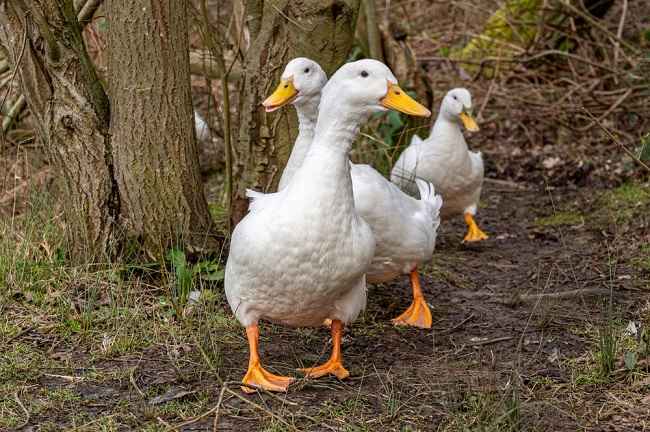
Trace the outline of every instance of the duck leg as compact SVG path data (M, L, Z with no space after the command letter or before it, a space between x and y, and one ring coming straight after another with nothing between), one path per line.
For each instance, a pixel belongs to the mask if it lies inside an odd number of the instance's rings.
M248 387L251 386L261 388L270 391L286 392L288 387L294 380L294 378L275 375L265 370L261 365L258 348L259 340L259 330L257 324L246 328L247 337L248 339L250 352L248 370L241 383L249 386L241 386L242 391L249 393L254 393L255 389Z
M468 227L468 231L463 241L464 242L475 242L485 240L489 237L479 228L474 219L472 213L465 213L464 216L465 221Z
M410 278L413 291L413 299L412 303L406 311L392 321L394 325L401 325L412 326L422 328L431 328L432 324L432 315L423 295L421 288L417 269L413 269L410 274Z
M344 368L342 363L341 344L343 329L343 325L340 320L334 319L331 324L331 330L333 346L330 359L322 365L310 368L298 369L302 372L305 373L307 377L316 378L329 374L335 375L339 379L344 379L349 376L349 372Z

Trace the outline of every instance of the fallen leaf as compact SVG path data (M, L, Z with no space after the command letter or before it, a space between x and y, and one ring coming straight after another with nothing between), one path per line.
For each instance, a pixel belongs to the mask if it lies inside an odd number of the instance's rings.
M151 405L157 405L165 403L174 400L179 399L191 394L196 393L196 391L188 391L182 388L172 388L162 395L154 397L147 402Z

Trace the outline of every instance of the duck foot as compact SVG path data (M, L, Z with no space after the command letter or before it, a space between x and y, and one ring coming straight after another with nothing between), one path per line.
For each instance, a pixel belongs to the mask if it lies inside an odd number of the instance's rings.
M432 327L432 315L429 307L424 298L421 288L418 274L416 268L410 273L411 282L413 289L413 299L411 304L407 310L397 317L392 320L393 324L397 326L410 326L428 329Z
M346 378L350 375L347 369L344 368L342 363L341 344L343 329L343 323L339 320L335 319L331 321L331 329L333 345L332 353L330 358L328 361L321 365L309 368L297 369L306 375L306 377L317 378L327 375L333 375L342 380Z
M275 375L265 370L261 365L258 348L259 338L259 330L257 324L246 328L247 335L250 353L248 370L241 382L246 385L241 386L242 391L246 393L253 393L256 391L253 387L271 391L286 392L289 386L294 380L294 378Z
M488 235L479 228L474 219L472 214L468 213L464 214L465 221L468 226L468 232L464 238L463 243L472 242L477 242L489 239L488 238Z

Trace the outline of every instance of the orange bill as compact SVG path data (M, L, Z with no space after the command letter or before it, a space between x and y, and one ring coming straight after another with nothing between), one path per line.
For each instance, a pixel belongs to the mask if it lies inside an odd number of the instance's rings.
M388 92L380 101L383 106L387 108L396 110L407 114L417 116L428 117L432 114L428 109L413 99L396 84L388 82Z
M282 80L273 93L263 102L266 112L271 112L276 110L283 106L292 102L298 94L298 92L293 84L293 78Z
M472 116L468 113L464 111L460 113L460 118L465 128L470 131L475 132L479 130L479 128L476 122Z

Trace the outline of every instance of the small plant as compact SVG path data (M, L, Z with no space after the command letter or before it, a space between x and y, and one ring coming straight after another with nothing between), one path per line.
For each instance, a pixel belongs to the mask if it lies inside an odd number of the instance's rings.
M579 213L571 212L568 211L564 212L558 212L553 215L539 218L535 220L535 225L542 227L553 227L567 225L580 225L584 224L584 217Z
M639 152L638 157L641 161L646 162L650 161L650 133L647 133L641 140Z
M208 260L200 261L195 264L188 263L184 251L174 248L169 251L167 257L172 266L174 274L174 282L171 286L171 298L175 311L177 317L182 317L183 309L187 303L191 292L196 282L197 277L205 281L219 281L224 279L224 270L220 267L219 263L213 260Z
M631 335L633 339L632 343L628 347L625 351L624 356L624 363L627 370L631 372L636 370L641 365L647 365L647 360L650 356L650 331L643 326L639 332Z
M612 322L610 322L600 329L599 333L597 359L600 373L602 377L609 377L615 368L616 356L618 349L618 338L616 334L615 328Z

